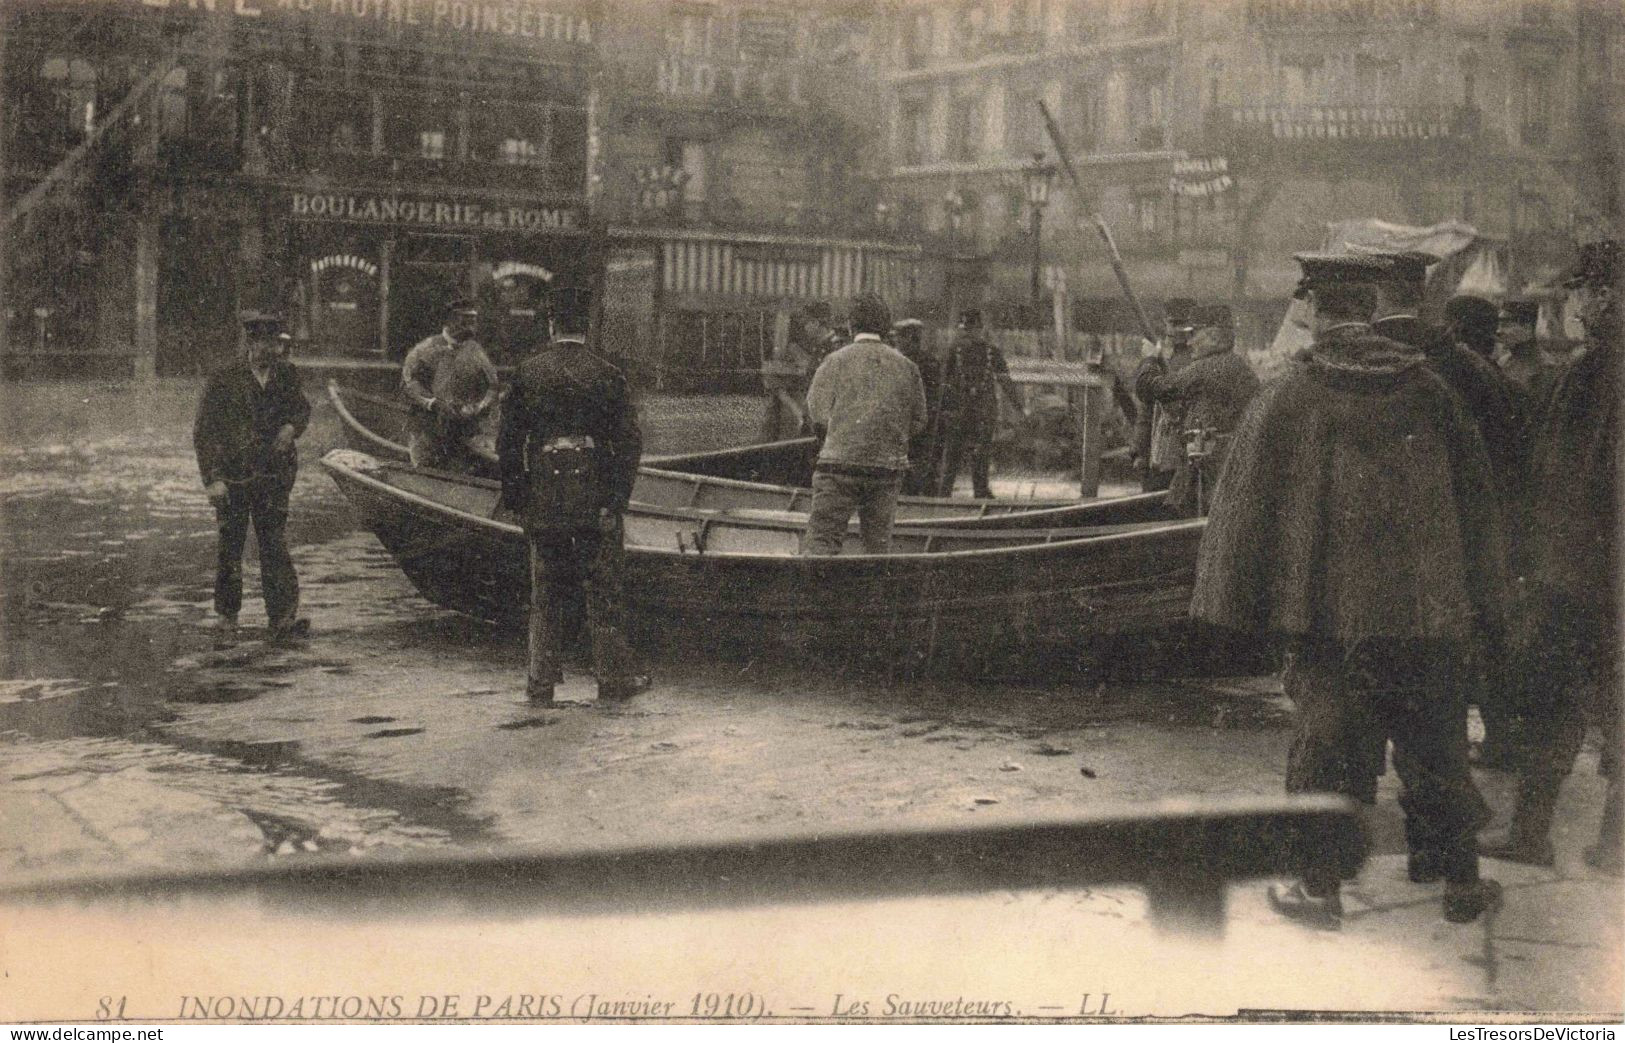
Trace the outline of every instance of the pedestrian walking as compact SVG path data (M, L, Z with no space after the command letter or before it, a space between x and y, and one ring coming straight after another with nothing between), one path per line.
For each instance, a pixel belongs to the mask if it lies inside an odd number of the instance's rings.
M1173 298L1166 304L1164 321L1165 331L1154 353L1143 361L1135 372L1133 390L1140 405L1135 430L1134 465L1141 478L1142 490L1146 492L1169 490L1184 453L1183 429L1168 409L1160 406L1149 397L1150 388L1144 381L1154 376L1167 377L1182 370L1192 359L1191 341L1196 329L1190 317L1195 302L1182 298Z
M919 319L908 318L894 323L891 333L893 346L919 369L927 403L927 419L925 428L910 440L908 470L903 480L902 493L909 495L935 496L939 482L938 471L941 460L940 442L941 366L924 342L925 326Z
M1500 517L1487 457L1472 420L1415 348L1375 335L1367 322L1374 303L1368 260L1300 254L1315 342L1253 400L1237 432L1199 552L1191 614L1200 621L1284 643L1289 652L1285 687L1297 710L1285 781L1288 792L1330 792L1373 804L1389 741L1401 783L1411 879L1445 882L1443 915L1454 923L1472 920L1497 899L1498 885L1479 878L1475 835L1489 817L1469 769L1463 686L1454 678L1471 643L1503 626L1504 572ZM1309 841L1294 855L1302 878L1288 889L1271 889L1271 901L1283 915L1330 927L1341 922L1340 884L1359 860Z
M450 470L473 470L478 458L469 443L479 432L483 421L498 399L499 385L495 368L475 338L479 311L473 299L459 298L449 303L443 330L419 342L406 356L402 370L403 391L415 410L408 451L414 466Z
M599 701L622 701L648 688L649 678L638 672L625 632L623 594L624 512L630 497L641 452L641 437L631 393L623 373L587 349L588 311L580 295L567 290L556 291L551 304L554 336L546 347L520 365L503 406L498 441L503 506L517 514L528 539L531 577L527 693L531 701L550 703L563 676L560 646L571 601L584 596Z
M1191 361L1175 373L1164 360L1155 359L1140 381L1146 398L1158 408L1165 410L1184 439L1170 487L1168 504L1181 518L1205 515L1237 425L1260 384L1248 363L1235 350L1234 318L1228 306L1214 305L1195 309L1192 318L1194 329Z
M1001 389L1007 401L1025 417L1026 413L1002 350L988 338L980 309L967 309L961 314L958 332L949 351L943 373L940 417L942 457L938 494L951 496L962 464L969 458L974 498L991 500L990 475L991 449L999 415L998 394Z
M286 640L308 634L309 622L299 616L299 583L285 537L290 497L297 471L296 442L307 426L311 410L293 365L283 358L282 321L276 314L246 311L241 318L245 346L242 358L209 377L201 396L193 431L194 447L204 489L217 514L218 536L214 604L222 644L230 641L237 631L243 591L242 562L249 526L253 527L259 551L261 584L271 640Z
M1620 662L1618 468L1621 448L1619 406L1621 249L1617 239L1586 244L1567 284L1578 294L1581 319L1586 332L1586 351L1557 377L1533 424L1529 498L1531 518L1519 559L1527 568L1526 624L1516 676L1522 681L1516 711L1520 750L1517 798L1508 834L1484 845L1488 856L1547 867L1555 862L1550 832L1562 783L1572 771L1591 716L1602 728L1600 771L1608 781L1598 841L1584 853L1588 864L1615 875L1620 874L1622 801L1619 775L1621 694Z
M826 357L814 375L808 394L809 415L822 442L812 477L812 499L802 554L810 556L839 555L851 517L856 511L866 554L883 554L889 552L897 495L907 469L909 440L926 428L928 404L918 367L881 339L892 325L886 304L876 295L867 292L856 299L852 309L853 342Z

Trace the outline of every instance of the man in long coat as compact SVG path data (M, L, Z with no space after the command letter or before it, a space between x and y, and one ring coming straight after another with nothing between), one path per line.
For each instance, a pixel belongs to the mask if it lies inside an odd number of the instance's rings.
M1237 424L1260 384L1248 363L1234 351L1234 319L1228 306L1216 305L1194 310L1193 359L1178 372L1170 372L1164 362L1142 376L1141 387L1147 399L1168 412L1185 438L1184 451L1179 454L1168 500L1170 508L1184 518L1205 515Z
M1620 667L1618 467L1620 444L1619 394L1620 337L1619 280L1623 270L1617 239L1586 244L1570 284L1579 291L1588 350L1558 376L1533 425L1529 500L1531 520L1519 560L1526 572L1524 602L1528 626L1516 675L1523 682L1517 709L1523 746L1518 795L1508 837L1486 846L1486 854L1529 864L1552 865L1554 858L1549 835L1561 784L1571 771L1585 735L1588 698L1604 732L1600 770L1609 779L1598 843L1585 853L1588 863L1617 875L1621 869Z
M1135 422L1134 462L1145 493L1170 489L1183 455L1182 432L1173 414L1152 400L1147 379L1178 373L1193 359L1192 340L1196 329L1190 315L1195 303L1183 297L1168 300L1164 318L1165 334L1157 345L1157 353L1143 361L1135 371L1132 388L1139 405Z
M1445 879L1444 916L1455 923L1472 920L1497 899L1498 885L1479 879L1475 835L1489 817L1469 769L1463 688L1452 680L1466 647L1503 626L1504 578L1499 513L1486 454L1472 420L1415 349L1376 335L1367 324L1373 294L1351 259L1302 255L1316 341L1253 401L1235 437L1199 553L1192 614L1199 621L1286 643L1290 654L1285 686L1298 711L1285 782L1288 792L1332 792L1373 804L1389 740L1394 744L1413 880ZM1302 882L1270 896L1282 914L1328 927L1341 921L1340 883L1353 864L1344 852L1310 847L1297 853Z
M942 376L940 419L942 449L939 494L951 496L961 465L969 455L974 498L992 499L990 484L990 455L999 413L997 396L1001 391L1010 404L1025 414L1025 407L1013 381L1003 352L986 334L980 309L967 309L961 314L959 330L950 348Z

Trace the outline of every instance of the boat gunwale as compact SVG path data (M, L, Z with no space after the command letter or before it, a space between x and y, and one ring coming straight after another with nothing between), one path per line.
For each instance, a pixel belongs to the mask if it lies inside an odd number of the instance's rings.
M1033 553L1039 551L1059 553L1085 545L1092 547L1127 541L1144 542L1150 538L1169 539L1186 532L1205 528L1206 518L1146 523L1149 528L1058 541L972 549L876 555L863 553L813 557L746 551L687 552L658 547L630 546L627 550L675 559L798 562L807 568L830 567L835 563L918 562L964 561L974 556L1027 555L1032 559L1050 556ZM480 516L397 486L334 460L330 452L318 462L331 473L338 473L374 490L379 495L406 500L431 512L472 524L479 529L523 537L523 528L513 523ZM491 480L452 476L459 481L495 485ZM437 481L447 481L444 477L431 475Z

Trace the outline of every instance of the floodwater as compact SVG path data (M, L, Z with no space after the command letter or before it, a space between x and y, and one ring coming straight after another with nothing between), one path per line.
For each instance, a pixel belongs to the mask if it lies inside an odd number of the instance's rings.
M432 606L418 596L374 538L354 525L344 500L314 461L340 438L324 402L303 441L289 533L313 636L292 648L265 644L253 561L246 568L245 634L232 648L215 649L211 629L214 517L198 483L188 435L198 384L180 380L142 389L88 382L0 386L0 883L72 871L231 866L319 856L680 842L712 836L1062 817L1098 804L1181 795L1277 794L1289 736L1286 706L1274 678L1188 679L1056 685L887 680L834 662L692 661L669 652L654 657L655 688L627 705L600 707L579 663L569 666L559 705L539 709L523 699L523 640ZM749 399L650 399L646 428L651 453L749 442L757 413ZM1107 922L1144 919L1143 900L1129 890L1066 899ZM1463 969L1453 963L1418 986L1436 1002L1465 1007L1487 1002L1481 981L1454 998ZM1374 818L1375 852L1388 858L1403 850L1391 792ZM1594 810L1558 835L1565 850L1577 851ZM1256 894L1247 900L1255 921L1269 921ZM1578 786L1593 809L1595 785Z

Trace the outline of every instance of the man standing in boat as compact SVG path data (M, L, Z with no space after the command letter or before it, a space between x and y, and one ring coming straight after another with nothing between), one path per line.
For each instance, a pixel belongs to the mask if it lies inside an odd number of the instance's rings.
M1152 400L1147 379L1156 376L1166 377L1181 371L1192 359L1191 341L1196 330L1190 316L1195 303L1183 297L1168 300L1165 313L1165 335L1157 344L1155 353L1144 360L1136 370L1132 387L1139 406L1135 429L1134 462L1144 492L1164 491L1170 488L1184 451L1181 425L1169 410Z
M499 396L497 372L475 337L478 319L478 307L472 299L460 298L449 304L443 330L419 342L408 354L402 368L402 389L414 408L414 424L408 447L414 466L451 470L470 469L474 456L469 444Z
M1169 493L1169 506L1183 518L1205 515L1236 425L1260 385L1248 363L1234 351L1235 337L1233 317L1228 305L1213 305L1193 310L1192 360L1176 373L1160 358L1148 360L1148 370L1140 379L1142 394L1172 419L1184 440Z
M1253 400L1236 434L1199 551L1191 614L1200 621L1282 642L1290 652L1284 686L1297 711L1285 782L1288 792L1335 792L1372 805L1391 740L1414 882L1444 881L1443 914L1451 922L1471 922L1497 899L1499 887L1479 878L1476 834L1490 816L1470 774L1464 686L1457 680L1469 648L1504 626L1505 582L1500 510L1487 454L1471 417L1416 348L1376 335L1367 321L1374 305L1368 259L1302 254L1304 293L1313 312L1314 343ZM1282 914L1329 928L1341 923L1340 882L1359 860L1307 840L1295 854L1302 880L1285 891L1271 889L1271 901Z
M986 336L980 309L967 309L961 314L959 332L950 348L943 375L940 418L943 448L939 493L951 496L961 465L968 454L970 460L974 498L992 499L989 472L991 448L998 417L998 390L1002 390L1007 400L1025 415L1025 409L1013 381L1003 351Z
M853 511L857 512L866 554L888 553L898 492L908 466L909 440L926 428L927 404L918 367L881 339L891 326L889 309L877 295L868 292L857 297L851 313L855 341L826 357L814 375L808 394L809 417L822 440L812 479L813 494L802 554L810 556L839 555Z
M940 404L941 366L924 343L925 326L920 319L909 318L893 323L891 344L906 358L913 362L920 373L927 401L927 426L909 442L909 463L902 490L905 495L934 495L937 487L936 469L940 462Z
M246 357L213 375L203 389L194 427L194 445L203 485L218 518L218 549L214 604L222 644L235 635L242 598L242 561L249 525L253 525L259 549L262 591L272 640L300 637L308 631L308 621L298 618L299 584L285 536L290 496L297 470L295 442L307 426L310 408L293 365L282 358L281 317L259 312L243 313Z
M531 580L527 690L530 700L549 704L563 676L559 644L570 600L584 593L599 701L621 701L647 689L650 679L637 673L625 634L622 595L624 548L623 513L629 501L643 445L631 393L623 373L585 347L589 312L580 293L561 288L552 300L554 337L547 347L521 364L503 406L498 441L503 506L517 514L528 538Z

